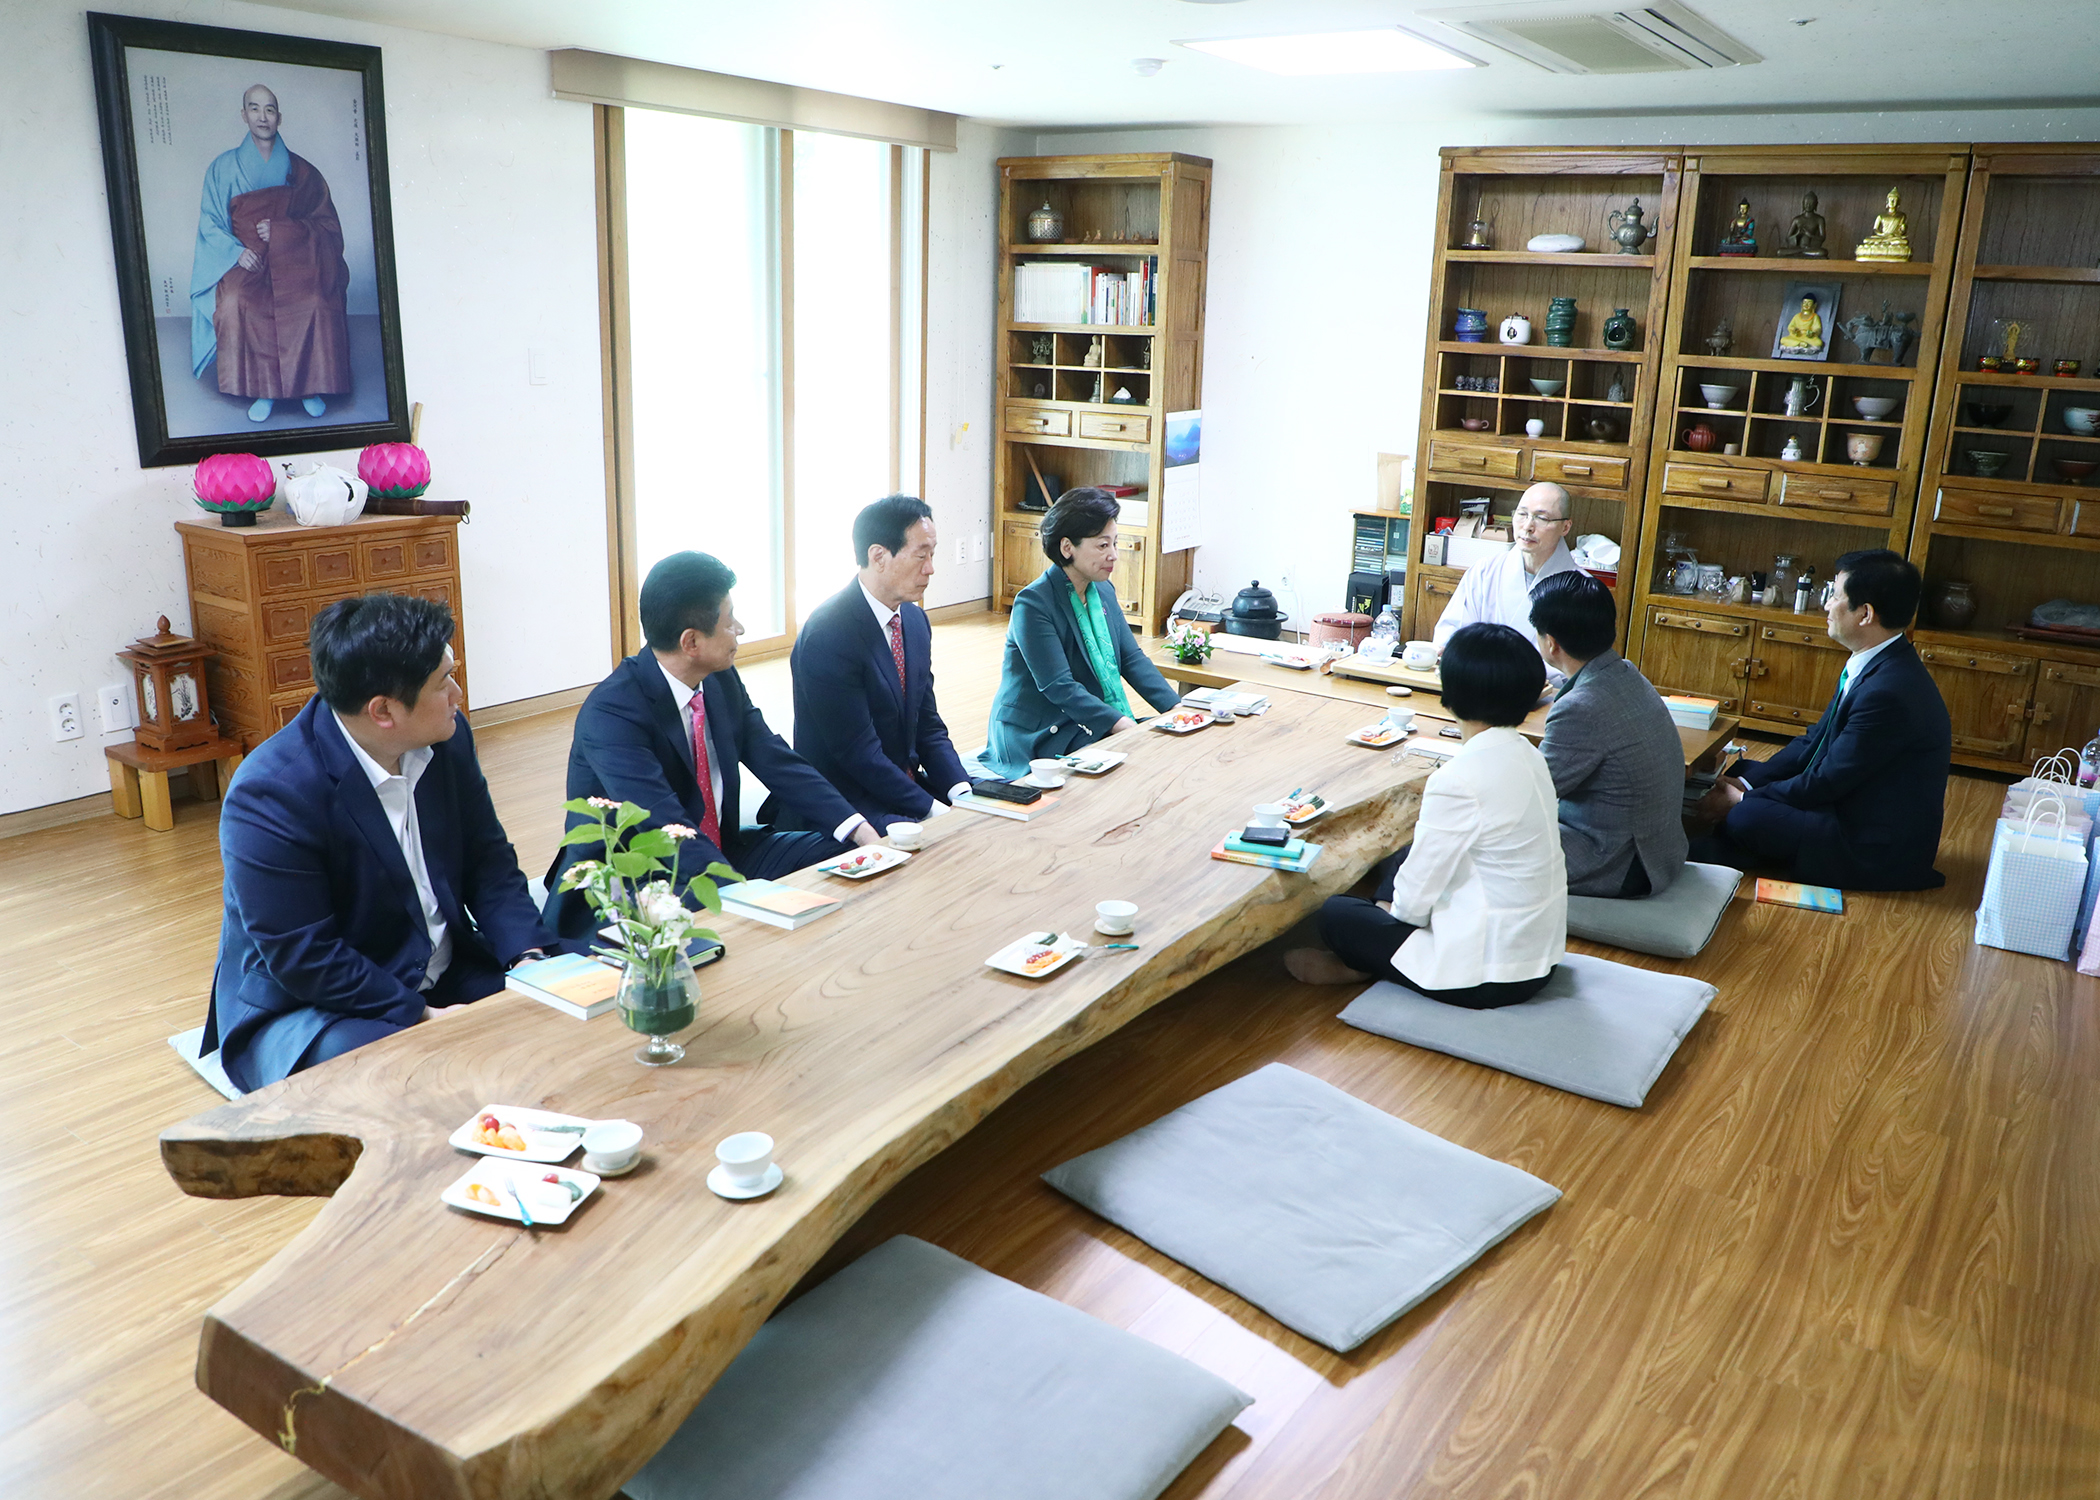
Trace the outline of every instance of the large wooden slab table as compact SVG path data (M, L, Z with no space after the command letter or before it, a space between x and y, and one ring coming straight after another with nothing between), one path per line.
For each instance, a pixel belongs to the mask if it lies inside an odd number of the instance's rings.
M1400 703L1421 717L1455 723L1438 695L1439 681L1435 673L1419 673L1394 665L1359 675L1282 667L1247 654L1217 650L1207 663L1188 665L1177 662L1163 641L1148 641L1148 656L1169 680L1187 686L1224 687L1242 686L1272 695L1282 691L1357 703L1377 709L1379 714ZM1718 762L1720 749L1741 729L1738 717L1718 716L1709 730L1678 728L1687 770L1706 769ZM1535 742L1543 737L1548 707L1539 707L1518 728ZM1412 686L1415 695L1399 701L1386 692L1387 685Z
M728 957L701 973L705 995L681 1065L644 1070L615 1014L582 1023L517 996L500 996L390 1038L162 1132L162 1159L178 1185L195 1195L333 1194L305 1231L205 1315L197 1369L199 1387L261 1434L367 1500L608 1496L661 1445L795 1282L878 1197L1034 1077L1231 959L1276 936L1410 835L1426 763L1345 744L1361 706L1294 694L1264 717L1176 737L1139 728L1115 740L1131 760L1102 779L1075 778L1058 804L1026 824L959 811L931 820L929 845L905 868L856 885L803 872L795 882L843 896L846 908L794 933L724 917ZM563 1227L536 1231L442 1206L438 1193L473 1163L445 1140L473 1111L492 1102L635 1120L647 1131L641 1169L603 1185ZM1325 852L1310 877L1209 860L1208 849L1253 806L1300 784L1318 788L1333 808L1311 831ZM1136 899L1140 950L1086 957L1039 981L987 969L983 958L1030 931L1088 932L1096 901ZM766 1199L728 1203L704 1188L715 1141L744 1128L773 1133L787 1180Z

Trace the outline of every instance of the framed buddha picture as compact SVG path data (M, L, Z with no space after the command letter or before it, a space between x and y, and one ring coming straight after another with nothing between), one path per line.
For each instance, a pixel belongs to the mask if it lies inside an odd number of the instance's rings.
M1781 301L1771 354L1772 358L1827 361L1838 330L1835 317L1840 286L1836 283L1789 282Z
M115 259L141 466L189 464L215 452L298 453L409 438L395 279L379 48L320 40L91 13L88 20Z

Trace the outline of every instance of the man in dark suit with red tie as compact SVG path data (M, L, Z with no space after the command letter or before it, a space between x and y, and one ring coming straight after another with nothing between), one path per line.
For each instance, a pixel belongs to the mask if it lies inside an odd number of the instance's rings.
M1720 820L1711 834L1692 843L1693 861L1781 871L1794 881L1858 890L1921 890L1945 884L1935 867L1951 756L1951 720L1936 684L1903 632L1912 620L1923 587L1917 568L1892 550L1876 549L1839 556L1826 613L1828 635L1851 652L1830 705L1813 726L1764 762L1744 762L1737 777L1724 778L1702 802L1702 813Z
M577 716L567 777L567 798L607 797L648 808L645 829L683 823L699 833L678 845L672 884L681 890L712 861L725 861L747 879L772 878L878 839L877 833L820 774L768 727L733 666L741 627L729 596L736 576L724 563L706 554L682 551L653 566L640 594L640 617L647 646L622 662L590 694ZM561 870L594 851L566 845L548 872L547 921L567 944L586 940L596 923L581 891L560 891ZM795 821L816 832L741 826L740 765L748 765ZM569 828L586 820L571 812Z
M794 686L794 747L869 821L885 831L892 822L921 820L969 788L968 778L936 706L932 674L930 623L920 602L933 575L937 541L930 508L919 498L897 494L866 506L855 520L853 542L860 569L855 582L820 606L801 628L791 657Z

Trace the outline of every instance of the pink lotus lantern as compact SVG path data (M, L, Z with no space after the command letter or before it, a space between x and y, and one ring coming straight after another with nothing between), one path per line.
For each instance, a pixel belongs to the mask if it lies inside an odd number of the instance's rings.
M273 504L276 482L274 471L263 458L246 452L211 455L198 463L192 482L197 505L219 516L222 527L254 526L257 514Z
M358 476L368 485L370 498L380 500L405 500L417 498L427 490L431 481L431 470L428 455L413 443L380 443L367 446L359 457Z

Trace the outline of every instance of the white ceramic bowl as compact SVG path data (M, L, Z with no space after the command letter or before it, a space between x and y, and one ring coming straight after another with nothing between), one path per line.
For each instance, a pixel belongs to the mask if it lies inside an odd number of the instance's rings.
M1031 759L1029 780L1035 785L1042 788L1058 788L1065 784L1067 769L1059 759Z
M621 1171L638 1157L643 1137L642 1127L630 1121L614 1120L594 1123L583 1132L582 1143L587 1158L608 1170Z
M1122 900L1108 900L1097 903L1095 930L1109 936L1123 936L1132 933L1139 909L1136 903Z
M2064 425L2071 433L2088 436L2100 435L2100 408L2084 408L2068 407L2063 410Z
M1739 386L1715 384L1700 384L1699 390L1709 409L1723 409L1729 406L1741 389Z
M1558 397L1565 387L1566 381L1562 379L1531 378L1529 382L1533 388L1539 395L1547 397Z
M1885 420L1899 404L1899 398L1879 397L1854 397L1853 403L1860 417L1875 421Z

